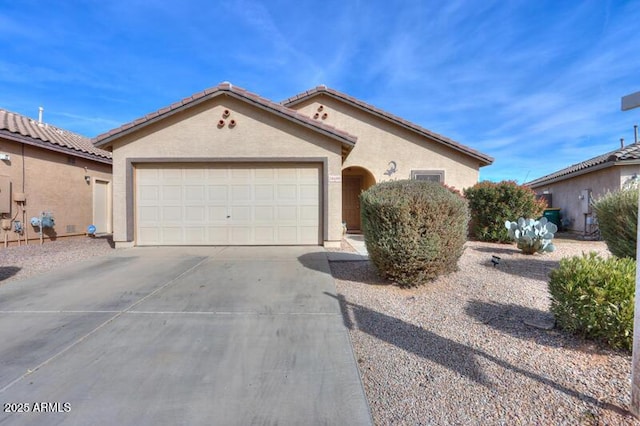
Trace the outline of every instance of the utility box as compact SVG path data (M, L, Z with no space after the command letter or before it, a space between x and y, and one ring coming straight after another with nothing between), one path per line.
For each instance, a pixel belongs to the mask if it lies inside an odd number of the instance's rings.
M0 214L11 214L11 184L9 176L0 176Z

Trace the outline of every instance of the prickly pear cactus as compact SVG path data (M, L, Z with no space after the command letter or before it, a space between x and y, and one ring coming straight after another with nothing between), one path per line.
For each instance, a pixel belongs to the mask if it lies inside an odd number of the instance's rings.
M554 251L555 247L552 242L554 235L558 229L556 225L550 222L544 216L539 220L521 218L516 222L505 221L505 225L511 238L515 240L519 249L525 254L541 253Z

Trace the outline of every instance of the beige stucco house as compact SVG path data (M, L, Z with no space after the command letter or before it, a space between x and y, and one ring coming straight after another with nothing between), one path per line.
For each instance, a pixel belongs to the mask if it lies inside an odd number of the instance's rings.
M619 190L631 182L637 179L640 174L640 145L635 143L576 164L531 181L525 184L535 190L537 194L546 196L547 200L551 200L551 207L559 208L565 230L587 234L594 232L597 228L597 222L594 218L590 203L608 192Z
M40 228L31 225L31 218L36 217L40 218L43 212L48 213L54 218L55 226L43 229L43 240L85 234L88 226L94 223L98 233L112 232L111 211L111 153L95 147L90 139L74 133L0 108L0 219L0 244L9 243L40 238ZM15 231L22 228L22 232Z
M460 189L476 184L480 167L491 164L492 158L341 93L321 86L279 103L274 102L227 83L223 83L97 137L95 146L113 151L113 198L114 238L117 246L148 245L337 245L341 239L343 220L351 230L360 227L357 197L362 190L379 181L408 178L437 180Z

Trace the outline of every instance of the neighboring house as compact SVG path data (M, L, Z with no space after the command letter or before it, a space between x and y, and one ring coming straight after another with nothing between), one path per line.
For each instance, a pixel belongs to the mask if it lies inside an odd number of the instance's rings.
M44 239L85 234L88 226L94 224L99 232L111 232L111 153L95 147L88 138L0 108L0 215L5 229L0 228L0 242L17 242L18 238L40 239L39 228L30 225L31 217L41 217L43 211L53 216L55 224L52 228L43 228ZM22 234L15 232L16 226L24 228Z
M591 206L591 201L609 192L619 190L637 178L640 173L640 145L635 144L629 145L571 166L524 184L530 186L538 195L543 195L552 201L550 207L559 208L563 226L569 231L585 233L592 233L596 228Z
M148 245L272 245L322 244L335 247L341 240L343 219L351 229L360 228L357 195L372 184L389 179L418 179L437 180L460 189L476 184L480 167L491 164L492 158L336 91L321 86L278 104L227 83L223 83L97 137L94 145L113 151L114 179L113 197L114 215L114 237L117 246Z

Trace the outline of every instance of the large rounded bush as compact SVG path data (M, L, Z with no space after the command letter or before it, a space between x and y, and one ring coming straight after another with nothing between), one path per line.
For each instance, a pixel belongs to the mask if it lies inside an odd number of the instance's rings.
M633 259L612 257L604 259L593 252L588 254L562 259L559 268L552 271L550 275L549 290L551 297L551 310L555 317L559 327L584 337L601 341L613 347L631 350L633 337L634 301L636 264Z
M467 203L465 199L438 183L412 180L381 182L360 195L362 223L366 245L370 258L381 276L407 287L419 285L435 278L439 275L456 270L458 260L462 254L466 240L469 218Z
M520 185L513 181L504 181L497 183L484 181L464 190L464 196L468 199L471 216L471 227L470 232L473 238L482 241L506 243L511 241L507 230L503 224L507 221L514 221L521 217L530 218L536 218L540 217L546 205L544 201L537 199L534 191L528 187Z
M602 237L605 241L610 252L617 257L623 257L636 258L637 227L638 213L638 199L639 193L637 188L630 188L606 194L594 203L593 208L598 220L598 224Z

